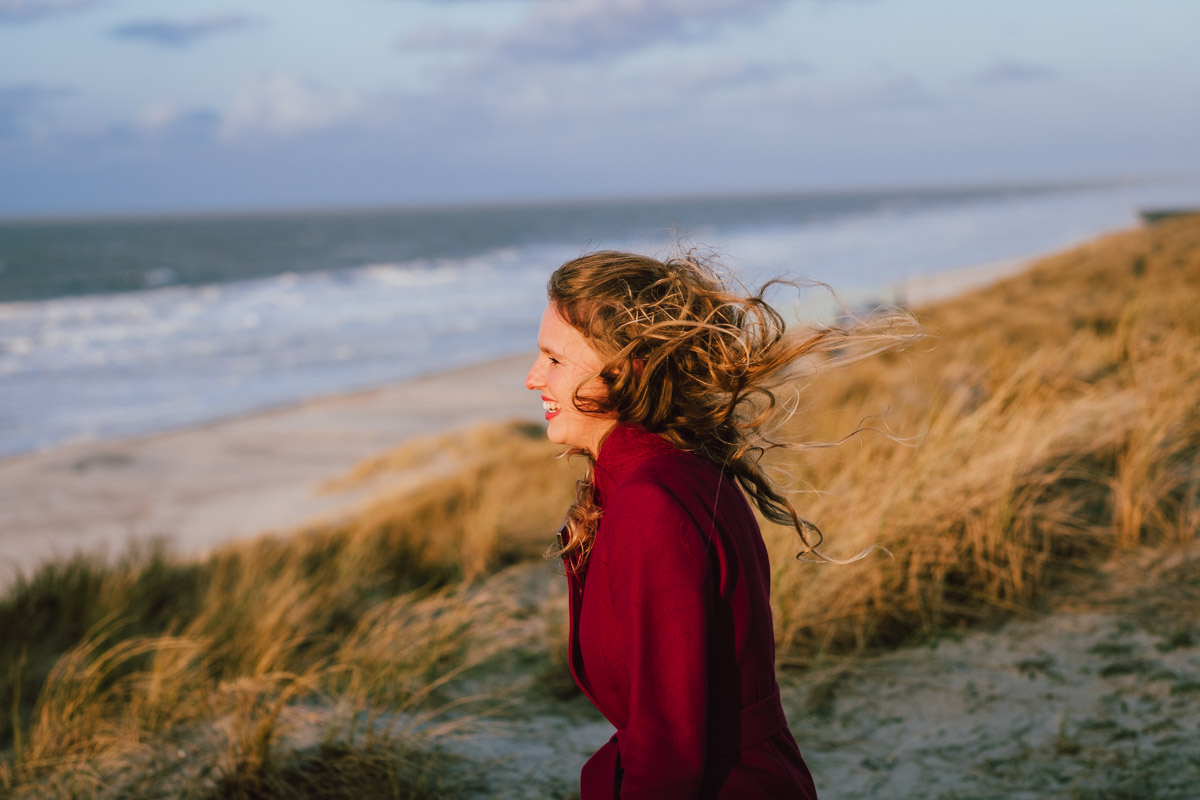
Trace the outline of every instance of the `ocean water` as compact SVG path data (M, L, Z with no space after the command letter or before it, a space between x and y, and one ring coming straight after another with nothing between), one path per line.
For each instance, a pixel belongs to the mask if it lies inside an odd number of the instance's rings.
M372 211L126 219L0 221L0 458L68 441L140 435L402 379L532 350L549 272L561 262L588 250L616 247L663 255L681 243L715 250L728 269L750 285L777 274L823 281L842 291L888 288L918 274L1040 254L1136 222L1139 207L1200 207L1200 181L1113 185L834 193Z

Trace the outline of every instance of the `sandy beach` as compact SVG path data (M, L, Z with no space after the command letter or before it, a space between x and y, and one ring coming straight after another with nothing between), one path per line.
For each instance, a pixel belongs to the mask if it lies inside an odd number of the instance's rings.
M488 421L541 419L539 403L522 385L531 354L399 382L379 389L320 399L189 428L127 439L74 443L0 460L0 587L46 560L79 552L115 556L134 543L158 540L179 555L200 555L225 542L269 532L282 533L353 508L364 500L364 490L330 492L322 486L363 460L418 436L432 435ZM845 301L868 299L919 304L946 298L1018 271L1027 261L1010 260L935 273L879 289L847 292Z
M269 531L282 532L338 513L363 500L358 492L326 492L322 484L354 467L361 460L413 438L487 421L540 418L541 408L522 383L530 358L522 356L402 382L375 390L314 400L293 406L220 421L198 427L124 440L75 443L0 461L0 584L48 559L78 552L117 555L132 542L158 538L180 555L198 555L224 542Z

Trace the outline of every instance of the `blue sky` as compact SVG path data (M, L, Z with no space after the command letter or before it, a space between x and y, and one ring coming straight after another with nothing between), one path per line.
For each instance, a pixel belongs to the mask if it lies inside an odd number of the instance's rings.
M241 0L0 0L0 215L353 206L1103 178L1200 173L1200 47L1200 3L1193 0L672 0Z

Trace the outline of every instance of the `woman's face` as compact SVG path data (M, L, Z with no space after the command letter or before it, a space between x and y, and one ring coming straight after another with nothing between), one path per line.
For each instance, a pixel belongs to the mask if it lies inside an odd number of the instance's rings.
M573 398L582 381L597 374L603 365L603 359L590 345L582 334L563 319L551 302L543 314L538 335L539 354L527 376L526 387L541 393L548 427L547 434L550 441L586 450L596 457L605 434L616 424L612 415L585 414L574 405ZM594 377L581 388L582 397L603 397L603 382Z

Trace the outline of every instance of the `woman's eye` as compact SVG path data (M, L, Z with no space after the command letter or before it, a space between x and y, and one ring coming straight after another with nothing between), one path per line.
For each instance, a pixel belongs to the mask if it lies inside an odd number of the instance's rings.
M558 360L552 357L548 357L548 360L551 365L559 365L560 363Z

